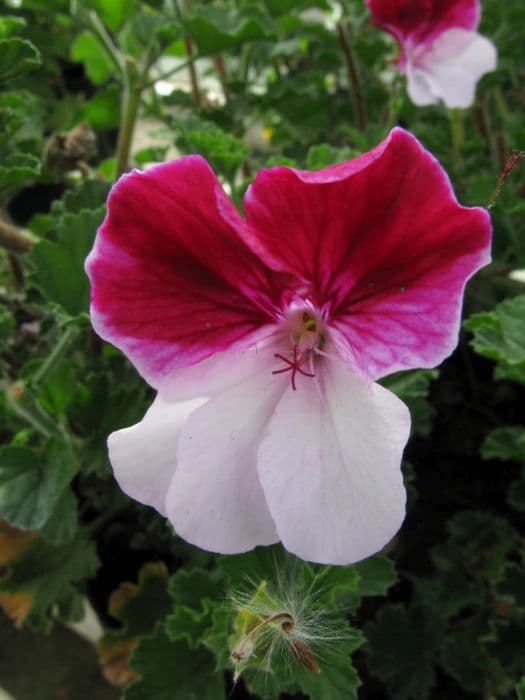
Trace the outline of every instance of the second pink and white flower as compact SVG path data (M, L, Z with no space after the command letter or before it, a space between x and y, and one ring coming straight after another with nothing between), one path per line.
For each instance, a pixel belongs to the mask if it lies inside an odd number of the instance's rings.
M441 100L450 108L467 108L474 102L477 82L485 74L495 70L497 63L497 52L492 42L477 32L481 10L479 0L366 0L375 24L394 36L399 43L400 51L398 62L400 70L406 74L408 92L412 101L419 106L434 104Z

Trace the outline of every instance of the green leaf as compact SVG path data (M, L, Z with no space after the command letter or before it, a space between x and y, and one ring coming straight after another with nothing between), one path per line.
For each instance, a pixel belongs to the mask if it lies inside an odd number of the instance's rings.
M35 69L41 62L40 54L37 49L30 41L16 37L0 39L0 82L8 80L17 77L23 73Z
M0 306L0 338L3 340L7 338L15 327L15 320L12 315L10 311L6 308Z
M171 609L171 601L167 590L168 582L167 569L163 563L157 562L144 565L138 574L138 584L126 582L112 594L109 607L111 615L123 623L123 629L111 634L114 638L124 635L128 637L136 637L151 633L157 621L164 618Z
M394 393L408 405L412 419L412 429L414 434L428 436L431 430L435 409L427 399L430 389L430 385L439 375L439 370L413 370L392 375L381 382L387 388Z
M432 551L432 558L441 572L462 571L469 577L493 582L497 582L502 577L508 556L519 544L519 538L516 532L506 520L485 512L469 511L457 513L449 521L447 526L450 536L446 543L435 546Z
M166 566L161 562L153 562L145 565L140 570L137 583L124 582L111 594L108 607L108 612L122 623L121 629L109 629L98 642L97 647L101 664L111 678L113 673L116 680L123 677L134 678L135 674L129 669L129 659L132 649L136 647L139 638L152 633L157 622L165 617L171 608L171 602L167 590L168 577Z
M118 31L122 26L132 15L136 5L136 0L88 0L87 5L95 10L101 17L104 23L113 31Z
M184 606L197 610L201 610L203 601L208 600L212 601L217 600L222 596L223 590L223 586L211 572L200 568L193 568L191 569L180 569L171 579L169 585L169 592L172 599L176 606Z
M186 153L198 153L204 156L211 164L215 171L225 176L230 182L238 169L246 159L250 152L250 148L240 140L227 133L212 123L191 116L187 121L179 121L181 134L176 142L178 147Z
M50 543L59 546L69 543L76 535L78 530L78 507L77 500L70 488L66 488L56 503L53 512L45 524L41 531L42 536Z
M507 498L507 502L514 508L523 512L525 512L525 473L522 477L514 481L509 488Z
M186 27L197 46L200 54L215 54L232 48L248 41L265 40L272 38L275 31L270 19L260 8L253 6L248 8L225 7L208 5L199 8L199 14L189 17L186 22Z
M313 7L327 10L329 7L325 1L321 0L263 0L270 13L274 16L278 16L292 12L290 11L297 12Z
M48 520L65 488L76 472L76 467L70 452L57 439L48 441L41 454L23 446L9 446L0 448L0 515L12 525L24 529L39 529Z
M517 696L517 700L525 700L525 674L518 682L515 687L516 692Z
M95 179L88 179L82 181L78 187L67 191L61 200L55 200L52 205L52 210L53 216L61 217L65 212L78 214L84 209L96 210L104 205L110 188L109 184Z
M26 21L21 17L9 16L4 17L0 17L0 39L8 38L12 34L25 26L26 26Z
M223 584L212 572L199 568L181 569L171 578L169 588L170 595L175 605L175 612L166 619L166 631L171 640L183 639L190 648L195 648L204 641L204 635L213 624L213 617L214 605L221 605L224 594ZM230 610L230 621L233 617L233 610Z
M374 623L366 624L365 633L368 643L364 650L368 652L368 664L371 674L383 682L394 700L422 700L426 698L435 680L434 666L436 653L444 632L444 621L432 610L423 606L413 606L408 609L401 605L395 604L381 608Z
M18 187L27 181L39 175L41 168L41 164L40 160L31 154L18 152L7 157L0 163L0 188L13 187Z
M294 680L303 693L307 694L312 700L338 700L342 698L346 700L358 700L358 690L361 685L359 676L350 659L350 654L354 651L363 643L364 639L360 632L353 630L353 638L337 645L338 649L323 649L320 653L320 661L321 672L316 674L300 666L294 669Z
M301 665L283 648L278 647L272 656L271 672L265 672L264 666L247 670L243 675L249 690L262 698L276 700L280 697L282 692L294 693L300 691L313 700L357 700L357 692L361 682L349 656L364 642L363 636L356 630L348 630L347 639L325 643L317 649L320 673L314 673Z
M94 129L101 130L106 130L117 127L120 121L120 91L118 85L110 84L97 92L94 97L85 104L80 116L81 120L88 122Z
M473 333L473 339L471 343L475 351L481 355L505 363L514 365L525 361L525 296L519 296L498 304L493 312L476 314L470 317L464 324L465 328Z
M456 630L453 634L449 634L444 641L441 651L441 662L447 673L455 679L464 690L481 696L484 689L492 685L491 680L502 675L502 670L500 665L493 655L489 654L481 639L480 631L473 624Z
M57 229L57 244L44 240L38 242L33 248L29 256L34 267L32 281L48 301L60 305L69 315L74 316L88 311L89 301L89 287L88 280L84 272L84 261L93 244L97 228L103 221L104 209L100 208L94 211L84 210L76 214L67 213L60 219Z
M358 574L359 578L357 589L357 593L361 596L385 596L388 590L397 580L397 576L394 563L389 557L382 555L375 555L353 565L354 571Z
M485 440L481 448L481 454L484 459L516 460L525 464L525 428L516 426L506 426L495 430L490 433Z
M318 170L334 164L348 160L360 154L347 147L341 148L336 148L326 143L315 145L310 147L307 154L306 164L307 170Z
M114 71L113 65L103 46L97 37L89 31L84 31L77 35L71 46L71 56L72 60L83 63L87 74L91 81L96 85L100 85L107 81L112 75ZM112 3L118 5L121 3Z
M208 604L204 604L201 612L185 606L178 606L174 613L167 618L165 625L166 632L171 640L183 640L189 648L194 649L198 648L204 640L205 633L211 626L213 622L211 615L212 607Z
M45 380L39 389L38 396L38 401L43 408L50 413L60 417L64 416L65 412L75 395L78 383L72 363L68 360L63 360L56 365L52 369L46 376Z
M93 575L98 565L94 544L89 542L80 530L74 539L65 545L57 547L39 538L15 560L11 562L7 573L0 581L0 593L11 595L18 593L27 597L29 608L28 622L37 627L48 627L50 609L56 604L66 599L70 600L73 590L72 584Z
M153 634L141 640L139 645L132 655L131 666L141 675L141 679L124 691L124 700L224 700L224 684L222 676L214 672L213 655L205 649L190 649L182 640L170 641L162 625L158 625Z

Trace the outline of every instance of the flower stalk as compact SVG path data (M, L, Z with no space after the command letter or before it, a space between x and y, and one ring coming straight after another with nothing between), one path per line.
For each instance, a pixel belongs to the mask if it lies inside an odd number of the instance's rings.
M38 388L53 369L64 354L72 342L78 335L78 327L72 325L68 325L60 338L53 348L51 352L44 361L38 370L34 375L32 381L32 387L34 391Z
M135 125L137 118L143 86L138 77L135 63L131 58L127 58L125 66L125 74L122 98L122 108L116 156L116 179L129 170L129 160Z
M339 21L336 28L346 64L349 86L353 102L357 128L361 131L366 130L367 123L366 112L361 82L354 53L351 44L349 34L342 21Z
M27 253L33 247L33 239L11 224L1 218L0 219L0 246L13 253Z
M465 135L464 128L464 114L462 109L449 109L449 115L451 130L452 154L452 160L454 168L458 170L461 168L463 160L462 153Z

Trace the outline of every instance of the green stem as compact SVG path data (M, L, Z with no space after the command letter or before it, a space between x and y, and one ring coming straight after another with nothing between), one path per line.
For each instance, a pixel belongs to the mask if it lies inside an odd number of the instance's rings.
M125 77L125 63L122 55L113 42L106 30L102 22L95 11L89 11L87 15L89 22L90 28L97 37L104 48L108 56L114 65L121 77Z
M65 330L51 352L47 357L33 377L32 382L33 391L37 389L47 376L53 369L65 352L70 344L78 334L78 328L70 325Z
M154 78L144 82L144 88L149 88L154 86L157 81L165 80L169 78L176 73L187 68L197 60L200 56L194 55L189 59L170 70Z
M21 418L30 425L38 432L45 437L48 438L56 432L56 431L46 425L46 416L42 417L38 408L36 405L27 405L27 403L22 403L23 400L14 399L9 390L6 394L7 403L10 409L20 418Z
M354 108L357 128L361 131L365 130L367 126L367 120L361 82L354 54L348 33L342 21L337 23L337 31L347 68L348 80Z
M116 156L116 179L129 170L129 160L135 124L137 119L141 96L144 85L137 80L135 65L130 59L126 65L125 78L123 88L121 117L117 147Z
M451 130L452 152L452 159L453 165L456 170L460 169L462 165L462 153L464 142L464 138L465 134L464 129L464 112L460 109L449 109L449 115Z

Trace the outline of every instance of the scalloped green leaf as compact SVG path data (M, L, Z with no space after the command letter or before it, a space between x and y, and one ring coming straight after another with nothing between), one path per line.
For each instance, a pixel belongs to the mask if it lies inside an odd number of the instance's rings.
M13 445L0 448L0 515L13 526L28 530L41 528L51 515L60 497L76 472L76 467L70 451L56 440L49 440L41 453L24 446Z
M435 657L444 632L444 622L435 611L424 606L414 606L406 608L398 603L381 608L374 623L367 624L364 631L369 644L365 647L368 658L368 666L371 674L384 683L388 690L389 696L395 700L422 700L427 697L435 681Z
M21 29L27 25L25 18L14 16L6 16L4 17L0 17L0 39L4 39L9 37L15 32Z
M87 5L92 8L98 13L105 24L113 31L118 31L122 26L132 15L137 4L136 0L88 0Z
M487 436L481 447L481 454L484 459L516 460L525 463L525 428L520 426L506 426L494 430Z
M15 78L24 73L32 70L39 66L41 62L40 52L30 41L16 37L0 39L0 83Z
M142 639L131 657L131 667L140 674L142 678L124 691L123 700L224 700L224 682L221 673L216 673L213 655L205 649L191 649L181 640L174 641L170 640L162 625L158 625L153 634Z
M18 152L4 158L0 164L0 188L13 187L18 187L33 178L39 175L41 170L41 164L40 160L31 154Z
M101 85L109 79L114 72L114 67L105 49L97 37L91 31L84 31L77 35L70 48L71 58L75 61L83 63L87 74L91 81L97 85Z
M476 352L485 357L508 364L513 365L525 362L525 296L519 296L498 304L492 312L476 314L470 317L464 324L465 328L473 333L472 346Z
M48 627L50 623L50 611L55 606L70 601L75 592L74 583L86 579L94 574L99 564L94 543L88 541L84 533L79 531L71 541L64 545L56 546L40 538L35 539L29 548L9 564L8 571L0 580L0 593L9 595L18 594L26 596L28 608L26 620L34 627Z
M269 16L257 7L244 8L210 5L199 8L199 14L192 15L186 21L186 27L197 46L200 54L215 54L232 48L246 42L271 39L274 35L275 30Z
M92 247L96 232L104 217L104 208L93 210L82 210L76 214L66 213L59 221L57 228L57 244L47 240L40 240L33 248L29 256L33 266L32 282L48 301L61 306L69 315L74 316L88 311L89 303L89 283L84 271L84 261Z

